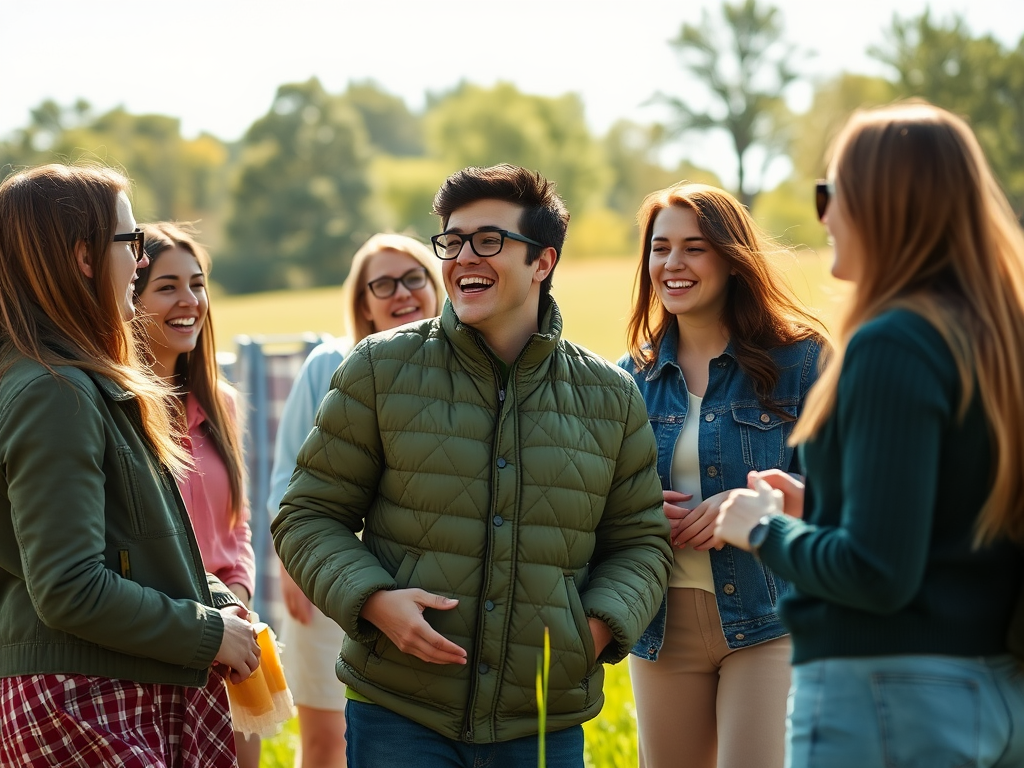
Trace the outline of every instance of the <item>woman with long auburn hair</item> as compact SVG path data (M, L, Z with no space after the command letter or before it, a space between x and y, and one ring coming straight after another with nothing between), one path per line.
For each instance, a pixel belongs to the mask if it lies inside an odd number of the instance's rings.
M249 608L255 584L255 556L252 548L248 506L244 490L244 469L236 392L222 377L216 357L213 323L207 286L211 263L206 249L198 242L194 228L184 223L161 222L142 226L149 266L140 267L135 286L135 304L139 321L133 326L142 339L152 370L176 393L172 414L184 435L183 443L193 467L176 478L192 523L205 568L220 579ZM255 734L247 739L236 731L236 748L241 768L257 768L261 742Z
M628 351L619 364L633 376L645 400L658 443L658 467L676 556L665 605L634 649L629 664L637 706L641 768L677 766L682 753L688 766L707 768L754 765L781 768L783 762L785 709L790 679L790 645L774 607L785 585L750 554L730 546L716 546L712 536L720 505L730 490L745 485L749 470L800 471L788 438L818 371L818 360L825 343L821 326L791 295L771 261L769 243L741 204L725 191L705 185L681 183L647 196L637 215L642 237L635 303L627 326Z
M342 310L349 337L325 341L310 352L294 382L282 412L276 443L268 506L274 517L293 473L298 452L314 424L317 408L330 388L331 377L353 345L371 334L439 315L444 301L443 285L437 265L438 260L425 245L408 236L379 232L368 239L355 253L343 291ZM345 764L345 714L346 688L335 675L335 664L345 635L338 625L316 608L282 567L281 572L282 595L287 609L281 637L287 645L282 658L297 707L301 742L299 768L343 768Z
M212 666L219 663L238 682L248 677L259 664L259 648L245 609L221 581L205 573L188 516L172 476L190 467L171 416L173 393L145 369L129 324L134 318L133 291L138 269L148 265L143 232L137 227L127 195L129 180L109 169L50 165L15 173L0 184L0 462L4 494L0 516L0 766L132 765L230 768L236 764L225 688Z
M750 490L737 491L722 507L716 536L737 546L759 552L761 560L795 586L780 610L793 635L795 665L788 747L790 765L838 768L901 765L1021 766L1024 762L1024 695L1019 666L1008 652L1008 633L1024 570L1024 235L966 122L946 111L919 101L855 113L837 139L827 180L817 186L818 210L835 243L834 274L856 286L840 331L838 352L822 376L793 435L804 458L806 485L780 473L752 474Z

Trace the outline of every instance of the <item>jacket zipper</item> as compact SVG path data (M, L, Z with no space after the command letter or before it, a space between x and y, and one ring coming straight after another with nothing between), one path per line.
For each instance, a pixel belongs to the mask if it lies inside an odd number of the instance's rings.
M489 360L497 387L498 405L495 421L495 445L497 445L506 397L506 390L497 367L490 357L490 353L477 339L477 343ZM472 722L478 688L478 671L473 671L463 727L463 738L468 743L473 743L474 735ZM493 512L495 500L494 495L494 484L491 483L491 511ZM478 611L478 625L483 622L482 606ZM479 655L480 647L475 647L474 651ZM489 545L488 552L485 558L485 563L489 558ZM492 447L492 468L494 462L493 449ZM477 637L474 642L475 646L479 641Z

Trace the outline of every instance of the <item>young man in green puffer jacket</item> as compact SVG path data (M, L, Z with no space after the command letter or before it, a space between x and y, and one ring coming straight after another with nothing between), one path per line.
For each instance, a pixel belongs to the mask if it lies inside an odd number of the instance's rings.
M621 661L655 614L665 591L672 560L652 433L641 397L631 379L596 355L561 338L561 317L549 291L570 217L550 182L522 168L503 165L462 170L446 180L433 201L444 232L432 238L449 298L441 317L370 336L357 346L335 374L272 529L283 564L312 601L347 632L336 673L348 687L348 756L354 768L380 768L415 760L423 766L536 765L538 723L535 681L546 626L552 647L548 708L547 767L583 768L582 723L598 714L602 705L603 664Z

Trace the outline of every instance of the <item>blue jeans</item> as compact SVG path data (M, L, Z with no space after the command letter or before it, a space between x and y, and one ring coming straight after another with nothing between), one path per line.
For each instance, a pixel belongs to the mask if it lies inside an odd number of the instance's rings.
M1024 765L1024 673L1009 656L973 657L917 655L827 659L794 666L787 724L787 768L1006 768Z
M453 740L380 706L348 699L346 706L346 721L347 759L349 768L406 768L411 765L421 768L535 768L538 764L538 738L534 736L490 744L468 744ZM582 725L546 734L546 768L584 768Z

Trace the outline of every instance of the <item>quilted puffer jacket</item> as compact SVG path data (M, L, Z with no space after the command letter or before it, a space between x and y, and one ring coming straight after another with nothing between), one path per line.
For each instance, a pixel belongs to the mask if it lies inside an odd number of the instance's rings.
M601 663L621 661L658 609L673 561L656 465L656 447L642 399L631 378L590 352L560 339L561 317L551 301L540 325L512 366L506 387L480 334L460 322L449 302L441 317L366 338L340 366L298 458L298 466L272 528L276 547L286 568L312 601L348 633L337 666L338 677L358 694L457 741L487 743L537 734L535 679L546 625L552 643L548 729L557 730L594 718L603 704ZM433 665L401 652L359 613L366 599L377 590L414 587L460 600L456 609L424 613L434 629L468 651L467 665ZM598 660L586 617L597 617L610 627L614 638Z

